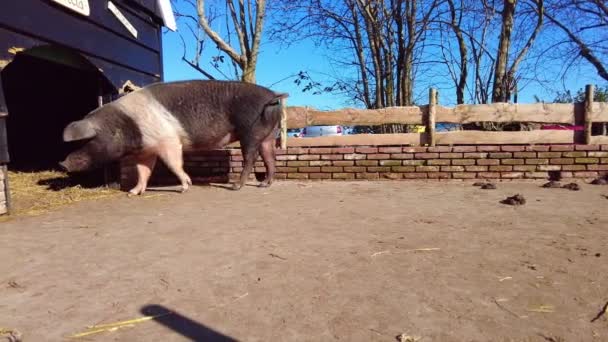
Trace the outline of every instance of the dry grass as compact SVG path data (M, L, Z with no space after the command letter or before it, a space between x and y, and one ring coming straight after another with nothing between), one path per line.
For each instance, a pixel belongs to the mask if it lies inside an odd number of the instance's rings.
M121 194L120 191L104 187L92 188L85 188L77 184L64 173L56 171L28 172L17 172L9 171L8 175L12 200L12 216L27 216L38 215L63 206L85 200L91 200L117 196Z

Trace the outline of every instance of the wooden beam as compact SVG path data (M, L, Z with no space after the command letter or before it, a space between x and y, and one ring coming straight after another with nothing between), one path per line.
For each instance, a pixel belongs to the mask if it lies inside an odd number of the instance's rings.
M288 143L289 147L296 146L302 147L307 146L369 146L398 145L414 145L418 146L424 143L424 134L416 133L407 133L403 134L364 134L337 136L328 136L305 138L288 138Z
M426 130L428 142L429 146L435 146L436 141L435 139L436 117L437 95L437 90L433 88L429 88L429 101L428 110L426 114Z
M452 108L437 106L437 111L436 118L437 122L456 123L463 124L477 122L525 122L573 124L577 107L575 104L547 103L523 104L497 103L490 104L460 105Z
M347 126L392 124L422 124L422 116L424 111L429 109L424 107L411 106L407 107L391 107L379 109L359 109L347 108L339 110L329 111L320 111L304 107L291 107L287 108L287 128L301 128L309 126L322 125L343 125Z
M457 131L436 133L437 145L454 145L495 144L499 145L504 144L572 144L574 141L574 131L566 130L536 130L532 131L500 132L472 131Z
M591 144L592 126L593 120L592 115L593 111L594 85L586 85L585 92L585 101L584 124L584 144Z
M595 122L608 122L608 102L593 102L592 107L592 113L591 117L594 123Z
M595 145L608 144L608 136L592 136L590 142L590 144Z

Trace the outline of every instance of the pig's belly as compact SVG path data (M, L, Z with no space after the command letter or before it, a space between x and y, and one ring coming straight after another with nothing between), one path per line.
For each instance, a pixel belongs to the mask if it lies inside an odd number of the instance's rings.
M184 151L189 151L206 150L217 149L225 147L225 146L238 140L235 134L232 132L221 136L213 137L200 138L187 144L184 144Z

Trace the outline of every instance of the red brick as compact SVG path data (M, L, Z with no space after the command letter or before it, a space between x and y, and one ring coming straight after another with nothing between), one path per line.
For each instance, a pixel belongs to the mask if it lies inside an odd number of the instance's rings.
M500 152L496 153L489 153L489 158L503 159L506 158L513 158L513 154L509 152Z
M333 179L355 179L355 174L353 173L333 173L332 176Z
M330 166L332 165L332 161L328 160L321 160L323 161L317 160L313 160L315 161L310 161L310 166Z
M579 164L580 165L562 165L562 170L565 171L583 171L587 169L586 166L587 165L583 165Z
M514 158L535 158L537 157L537 153L535 152L516 152L513 154Z
M477 146L477 151L480 152L496 152L500 151L500 146L493 145L485 146L481 145L483 146Z
M402 151L402 147L380 147L378 150L379 153L401 153Z
M587 152L583 151L578 151L576 152L565 152L563 153L563 157L572 158L582 158L587 156Z
M567 151L574 151L574 145L551 145L550 147L550 151L558 151L562 152Z
M537 168L538 171L560 171L562 170L562 166L560 165L538 165Z
M598 164L600 161L600 159L598 158L576 158L575 161L576 164Z
M435 146L433 147L428 147L428 150L426 151L433 153L437 153L441 152L442 153L447 152L451 152L452 148L453 147L447 146Z
M290 173L294 173L298 172L298 168L294 167L277 167L277 172Z
M501 174L501 178L506 178L510 179L517 178L522 178L524 177L524 173L522 172L506 172Z
M475 165L475 162L477 162L473 159L453 159L452 161L452 165L461 165L459 166L466 165Z
M486 166L465 166L465 170L468 172L484 172L488 171L488 167Z
M395 172L412 172L416 171L416 168L413 166L394 166L393 168L392 166L392 171Z
M228 173L229 171L229 169L223 168L216 168L212 169L213 174L214 173ZM266 170L265 167L255 167L254 170L254 172L260 173L264 172L265 174Z
M321 170L323 172L343 172L343 167L337 167L333 166L331 167L322 167Z
M537 156L539 157L537 158L558 158L562 157L562 153L560 152L539 152Z
M548 172L526 172L525 174L525 178L532 179L545 179L549 177L549 176Z
M529 165L536 165L545 164L543 165L549 164L549 160L547 159L525 159L525 163Z
M574 176L573 172L561 172L560 175L561 178L573 178Z
M440 167L438 166L417 166L416 168L416 172L438 172L440 171Z
M360 166L378 166L379 162L376 160L357 160L356 162L355 160L355 165Z
M318 160L320 159L320 155L314 155L309 154L305 155L300 155L298 156L298 160Z
M388 154L367 154L367 159L371 160L388 159L390 158L390 155Z
M452 152L476 152L476 146L455 146L452 148Z
M454 179L472 179L476 178L476 173L472 172L456 172L451 174Z
M242 167L242 162L237 162L231 161L233 162L229 162L229 166L232 167Z
M355 149L356 153L371 154L378 153L378 148L374 147L359 147Z
M415 155L415 159L434 159L439 158L439 153L416 153Z
M592 152L588 152L588 157L608 157L608 151L596 152L598 151L590 151Z
M309 176L310 179L330 179L332 178L332 174L330 173L311 173Z
M463 153L440 153L440 158L444 159L458 159L463 158Z
M553 158L555 159L550 159L550 164L563 165L570 164L574 164L574 159L572 158Z
M287 176L288 179L308 179L309 177L309 175L304 173L288 173Z
M379 167L368 167L367 170L369 172L392 172L391 167L386 166L382 167L383 166Z
M501 151L508 152L521 152L526 150L526 146L520 145L504 145L506 146L501 146Z
M355 148L353 147L343 147L339 148L333 148L332 151L333 154L350 154L355 152Z
M335 166L351 166L355 165L355 162L353 161L332 161L332 165ZM312 163L311 164L312 166Z
M286 166L286 162L284 161L275 161L275 166Z
M324 160L341 160L343 159L343 155L341 154L331 154L327 155L321 155L321 159Z
M491 179L496 179L500 178L500 173L496 172L481 172L477 174L478 178Z
M501 159L501 164L506 165L523 165L524 163L524 159Z
M309 151L310 154L332 154L332 148L310 148Z
M344 172L354 173L361 172L365 172L367 171L366 167L360 166L352 166L350 167L344 167Z
M601 150L604 151L608 151L608 144L604 144L606 145L601 145Z
M366 155L364 154L345 154L344 157L345 160L359 160L366 159Z
M401 159L399 160L406 159L412 159L414 158L414 154L410 153L400 153L398 154L391 154L390 157L392 159Z
M238 173L242 172L243 168L241 167L233 167L232 170L232 172L238 172ZM292 168L294 169L293 172L297 172L297 168ZM278 166L277 169L279 169Z
M431 179L447 179L451 178L451 174L448 172L430 172L426 175Z
M420 166L424 165L424 160L404 160L403 159L402 164L408 166Z
M380 162L379 160L379 165L384 166L397 166L402 165L402 164L401 160L381 160Z
M600 164L608 164L608 158L601 158L600 162L602 163Z
M236 156L232 156L231 159L233 161L244 161L243 156L238 156L238 155ZM285 156L283 156L277 156L276 159L279 160L283 160L278 158L283 157Z
M575 150L578 151L600 151L601 149L600 145L575 145Z
M608 171L608 165L600 165L588 164L590 165L586 165L587 169L587 170L592 171Z
M504 172L513 171L513 166L507 165L494 165L490 166L490 171L495 172Z
M295 147L292 147L288 148L288 154L306 154L308 153L308 149L307 148Z
M380 178L378 173L357 173L356 176L357 179L364 179L371 180L375 180Z
M264 166L264 163L262 161L258 161L254 163L254 166L259 167Z
M276 160L297 160L298 155L278 155L280 156L276 156ZM242 161L242 156L241 159Z
M526 151L545 152L551 151L550 150L550 146L546 145L534 145L530 146L526 146Z
M422 153L427 152L427 147L424 147L421 146L417 147L403 147L403 152L408 153Z
M426 173L404 173L402 174L404 179L425 179L428 177Z
M274 178L278 180L283 180L287 179L287 174L283 173L275 173Z
M480 159L487 158L488 154L489 153L481 153L475 152L477 153L464 153L464 158L471 158Z
M500 160L498 159L478 159L477 162L478 165L498 165L500 164Z
M276 148L275 151L275 155L283 155L287 154L287 150L285 149ZM237 150L239 153L240 155L241 151L239 150Z
M577 178L595 178L598 176L598 172L592 171L582 171L578 172L574 172L574 177Z
M308 161L288 161L287 164L287 166L292 167L304 167L309 166L309 165Z
M448 159L429 159L431 160L427 160L427 165L443 165L441 166L450 165L451 161Z
M441 167L441 169L442 172L463 172L465 171L465 167L461 166L445 166Z
M403 174L401 173L382 173L381 176L383 178L394 180L402 179L403 178Z
M299 169L298 167L298 172L309 173L317 173L321 172L321 168L319 167L300 167Z

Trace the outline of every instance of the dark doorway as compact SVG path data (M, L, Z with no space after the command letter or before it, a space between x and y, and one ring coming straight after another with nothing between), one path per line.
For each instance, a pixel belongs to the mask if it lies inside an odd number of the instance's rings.
M62 141L63 129L71 122L82 118L98 106L99 94L108 94L116 91L99 71L82 56L67 49L52 47L33 48L17 55L14 59L2 72L2 83L9 113L7 121L7 134L10 159L9 169L15 171L37 171L58 169L58 162L64 159L76 146ZM86 183L97 183L101 185L105 182L103 169L86 174Z

